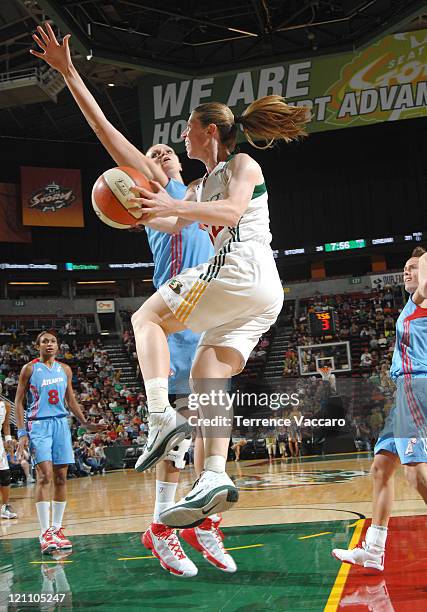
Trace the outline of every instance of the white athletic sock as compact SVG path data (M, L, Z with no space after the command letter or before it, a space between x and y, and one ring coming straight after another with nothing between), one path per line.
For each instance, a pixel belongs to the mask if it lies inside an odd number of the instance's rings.
M40 525L41 531L42 536L48 528L49 530L50 524L50 502L48 501L36 502L36 508Z
M212 520L214 522L215 522L219 521L221 517L219 516L221 515L216 514L212 514L211 516L210 514L208 518Z
M160 518L160 514L174 503L177 486L178 483L170 482L165 482L156 480L156 496L153 520L154 523L161 523Z
M67 502L52 501L52 525L57 528L62 528L62 523L63 517L66 505Z
M384 552L388 529L387 527L379 526L371 524L367 531L365 539L365 546L367 551L376 554L381 554Z
M150 412L164 412L169 403L168 390L168 379L159 377L144 381L146 391L148 410Z
M213 455L205 458L204 467L205 470L212 471L219 473L225 472L226 460L223 456L217 455Z

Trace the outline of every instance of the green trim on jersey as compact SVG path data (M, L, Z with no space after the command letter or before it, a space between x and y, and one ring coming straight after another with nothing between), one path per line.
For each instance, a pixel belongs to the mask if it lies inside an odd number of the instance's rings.
M251 199L252 200L261 196L265 193L268 192L264 181L263 183L255 186ZM226 158L225 163L226 164L232 160L235 157L236 153L232 153Z
M252 200L261 196L265 193L267 192L267 190L265 182L262 182L264 183L255 186L252 196L251 200Z

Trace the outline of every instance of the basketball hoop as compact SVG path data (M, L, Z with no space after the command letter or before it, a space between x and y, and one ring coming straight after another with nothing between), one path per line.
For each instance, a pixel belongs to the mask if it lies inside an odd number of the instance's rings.
M323 367L318 368L318 371L321 375L323 380L324 379L328 379L333 369L327 366L323 366Z

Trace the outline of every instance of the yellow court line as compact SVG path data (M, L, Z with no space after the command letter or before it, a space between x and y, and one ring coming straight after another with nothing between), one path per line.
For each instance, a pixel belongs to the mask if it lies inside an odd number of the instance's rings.
M338 608L345 585L351 568L351 564L342 563L336 578L324 610L324 612L335 612ZM353 548L358 544L363 527L366 519L358 519L354 532L348 547L349 549Z
M317 537L328 534L329 534L333 533L329 531L325 532L323 532L315 534L299 537L298 540L302 540L312 538Z
M229 551L232 550L237 550L253 548L264 547L264 544L255 544L253 545L249 545L237 547L226 548L225 550Z
M141 556L126 558L117 558L117 560L122 561L136 560L147 559L155 559L155 557L151 555L149 556ZM263 544L255 544L253 545L249 545L237 547L229 548L224 549L226 550L237 550L262 547L265 545Z
M117 560L122 561L136 560L147 559L154 559L156 558L152 555L148 555L150 556L141 556L126 558L117 558Z
M73 563L73 561L69 560L70 561L65 560L61 560L53 561L55 560L51 560L49 561L32 561L28 563L33 564L66 564Z

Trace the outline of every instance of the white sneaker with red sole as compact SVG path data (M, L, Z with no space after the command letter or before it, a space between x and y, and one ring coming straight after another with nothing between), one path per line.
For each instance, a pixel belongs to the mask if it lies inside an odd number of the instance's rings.
M71 549L72 547L72 543L64 536L62 527L60 528L52 527L51 529L54 540L57 544L58 549L63 550Z
M376 573L384 571L384 553L380 554L377 554L370 552L365 548L366 545L364 541L361 547L357 547L353 549L333 549L331 554L336 559L344 563L348 563L354 565L359 565L367 569L372 570Z
M225 550L223 542L224 536L222 532L218 527L222 519L214 520L208 517L203 523L196 527L185 529L180 531L180 536L190 545L201 553L208 562L225 572L233 573L238 569L231 555Z
M186 555L182 548L178 538L174 530L160 523L152 523L147 530L141 537L141 541L146 548L152 551L153 555L158 558L162 567L174 575L187 578L197 575L198 569L194 564Z
M54 528L48 528L43 534L39 536L39 539L42 553L49 553L58 549L58 545L54 537L52 530Z

